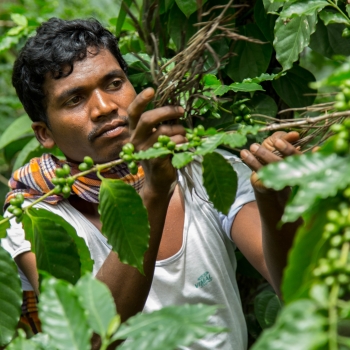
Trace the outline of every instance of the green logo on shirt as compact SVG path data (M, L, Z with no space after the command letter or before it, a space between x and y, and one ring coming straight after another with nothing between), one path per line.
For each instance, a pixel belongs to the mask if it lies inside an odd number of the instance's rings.
M198 283L195 284L196 289L197 288L201 288L203 287L212 281L212 277L210 275L208 271L198 277Z

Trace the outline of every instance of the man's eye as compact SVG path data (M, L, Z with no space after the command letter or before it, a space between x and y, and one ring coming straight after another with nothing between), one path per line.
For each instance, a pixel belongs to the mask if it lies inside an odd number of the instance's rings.
M120 80L116 80L114 81L109 85L113 88L120 88L123 82Z
M66 103L69 105L73 105L77 104L81 101L81 97L80 96L76 96L72 98Z

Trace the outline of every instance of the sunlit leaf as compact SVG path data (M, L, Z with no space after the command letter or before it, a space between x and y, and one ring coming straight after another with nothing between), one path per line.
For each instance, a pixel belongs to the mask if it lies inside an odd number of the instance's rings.
M148 247L150 229L148 219L147 211L142 202L141 198L133 187L120 180L112 180L104 179L101 185L99 199L99 211L101 215L102 229L102 233L106 236L114 251L118 253L120 261L135 267L143 274L143 257Z
M194 157L194 153L190 152L182 152L180 153L175 153L172 159L172 164L175 168L179 169L183 167L192 161Z
M0 239L3 238L5 238L7 235L7 229L11 227L10 226L9 221L7 221L3 222L0 226ZM0 215L0 221L4 220L4 217Z
M206 138L201 145L197 147L195 154L202 155L213 152L219 145L223 143L226 137L226 133L219 133L212 136Z
M39 310L39 315L42 325L43 332L49 335L58 350L87 350L91 348L90 343L90 339L92 335L92 329L89 328L84 309L83 309L78 300L78 297L72 285L62 280L57 280L53 278L46 278L42 284L42 291L40 295Z
M281 18L276 19L275 32L274 47L276 51L276 58L281 64L284 70L291 68L293 63L297 60L301 51L309 44L311 35L316 29L317 15L316 13L308 16L295 17L286 22Z
M167 155L173 153L166 148L160 148L158 149L150 148L144 151L140 151L134 154L134 158L137 160L142 160L147 159L156 158Z
M116 33L115 35L118 37L121 33L121 30L123 26L127 13L127 9L131 6L132 2L132 0L123 0L121 3L120 7L119 12L117 15Z
M17 325L21 315L22 293L21 284L17 267L14 261L6 250L0 246L0 346L3 346L10 342L15 333Z
M7 145L16 140L25 136L28 136L28 134L33 134L33 131L31 127L32 122L27 115L23 115L14 121L4 132L1 136L0 139L0 148L4 148Z
M329 5L328 1L322 0L315 0L311 1L307 0L298 0L300 1L293 2L284 6L284 7L280 14L281 18L285 19L290 18L297 16L312 15L320 11L325 7Z
M241 134L237 132L233 132L235 133L227 133L224 138L223 140L223 144L230 146L232 148L242 147L242 146L246 144L247 140L246 136Z
M141 313L131 318L120 327L113 339L123 339L128 338L128 341L119 346L121 350L172 350L176 349L180 346L188 346L196 340L212 333L217 333L224 330L219 327L210 326L206 324L209 317L216 311L216 307L207 305L198 304L196 305L169 306L148 314Z
M76 285L76 291L79 295L79 299L82 305L87 312L87 320L89 325L95 333L99 334L103 338L105 338L109 324L116 314L116 307L110 291L106 285L94 278L89 274L87 274L81 278Z
M58 215L43 209L30 208L28 212L29 218L25 217L23 221L24 229L26 233L26 238L31 241L33 251L36 255L38 269L45 271L58 278L74 283L80 278L81 274L87 271L92 271L93 263L91 259L89 250L83 238L79 237L76 233L75 229L66 221Z
M203 165L203 182L210 200L216 209L224 214L227 214L235 199L237 188L237 174L230 164L227 162L223 156L215 152L204 155Z
M333 12L325 10L321 12L320 12L319 16L327 27L330 24L339 23L347 25L349 24L349 22L343 15L338 12Z

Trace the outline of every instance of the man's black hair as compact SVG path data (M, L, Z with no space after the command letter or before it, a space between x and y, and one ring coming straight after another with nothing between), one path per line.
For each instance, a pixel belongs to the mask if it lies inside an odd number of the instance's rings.
M28 39L15 62L12 78L12 82L21 101L29 117L34 121L43 121L49 126L48 120L46 112L45 94L43 86L47 74L51 74L52 78L57 79L67 76L73 71L73 66L76 61L83 60L87 55L89 48L102 49L108 49L126 74L127 66L119 50L117 38L110 31L106 30L96 19L80 20L80 19L68 21L56 18L52 18L37 28L36 35ZM66 66L71 67L67 72Z

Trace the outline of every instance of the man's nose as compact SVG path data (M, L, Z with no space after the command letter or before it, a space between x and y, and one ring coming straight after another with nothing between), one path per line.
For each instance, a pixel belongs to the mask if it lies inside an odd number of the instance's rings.
M115 100L115 96L101 90L94 90L91 97L90 98L90 107L91 111L90 114L92 119L96 119L102 116L104 116L108 115L113 112L116 112L118 109L118 105L116 101Z

